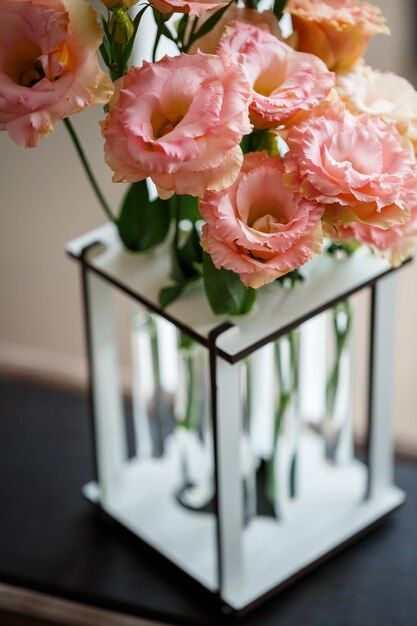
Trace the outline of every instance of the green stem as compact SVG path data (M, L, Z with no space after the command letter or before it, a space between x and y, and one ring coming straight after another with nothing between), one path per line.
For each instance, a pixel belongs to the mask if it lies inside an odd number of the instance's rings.
M188 400L186 412L184 419L182 423L182 427L188 430L192 430L192 423L193 415L195 408L195 397L194 364L192 355L188 349L187 352L184 356L187 366L188 394Z
M288 0L275 0L273 6L273 11L274 15L276 15L277 19L280 20L283 14L286 5Z
M181 210L182 203L182 199L180 195L177 195L176 197L174 213L175 226L174 237L173 245L175 250L178 250L179 240L179 225Z
M298 347L299 335L296 329L278 341L275 347L278 379L280 392L278 407L275 417L273 439L273 448L271 457L267 464L267 496L271 503L276 504L277 496L275 481L275 471L274 469L276 457L278 450L278 439L284 418L294 396L298 389ZM283 342L288 342L289 348L288 361L284 364ZM291 484L290 488L291 494L293 491L293 487ZM284 373L284 367L286 370L286 376Z
M155 62L156 60L157 49L159 44L160 39L162 35L163 29L163 23L159 22L157 27L157 31L153 48L152 55L152 62Z
M339 385L340 365L341 359L347 343L348 338L350 334L352 314L350 304L348 300L342 302L332 310L333 320L333 325L336 343L336 348L335 361L327 383L326 394L326 411L328 418L331 418L334 412L337 390ZM340 312L345 314L345 325L340 329L339 319Z
M66 127L71 138L76 151L84 168L86 174L100 204L109 219L114 223L115 219L109 206L101 190L93 173L75 130L69 118L68 117L63 120Z
M193 22L191 26L190 35L189 33L188 41L186 47L186 51L190 47L196 28L198 21L198 17L196 16L194 16Z

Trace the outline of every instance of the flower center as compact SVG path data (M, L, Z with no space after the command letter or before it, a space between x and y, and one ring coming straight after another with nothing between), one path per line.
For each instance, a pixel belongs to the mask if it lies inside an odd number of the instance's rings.
M156 135L158 139L168 134L172 131L174 130L177 125L182 119L182 118L177 119L179 120L173 121L167 120L162 126L159 130L160 131Z
M172 132L175 128L182 120L185 114L176 111L169 115L162 113L162 111L158 109L153 114L151 118L151 124L152 126L154 139L158 140Z
M253 86L255 92L265 97L270 97L275 91L279 89L285 79L286 74L287 62L282 50L278 49L273 51L269 60L260 70L255 79Z
M281 230L280 226L287 224L289 217L279 203L276 198L270 198L268 202L262 202L256 201L251 204L248 216L248 226L257 231L265 233L274 233Z
M41 80L46 77L41 63L38 59L33 63L29 63L24 66L20 78L20 85L27 87L32 87Z
M269 97L273 91L277 88L277 85L271 85L269 81L268 82L262 74L255 82L253 88L255 92L265 97Z
M279 226L286 223L286 220L281 219L281 220L270 214L267 214L259 218L254 221L251 226L255 230L268 234L277 232L279 230Z

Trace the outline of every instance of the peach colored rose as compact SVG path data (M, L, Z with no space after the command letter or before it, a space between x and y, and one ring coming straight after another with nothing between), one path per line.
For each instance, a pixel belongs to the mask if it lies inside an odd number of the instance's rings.
M289 0L286 8L291 14L294 31L294 35L291 39L292 43L297 50L314 54L322 59L331 70L341 71L352 66L363 54L371 37L379 33L390 34L379 8L368 3L354 0Z
M337 91L350 110L354 113L364 113L381 118L387 122L395 124L399 133L408 137L417 150L417 92L409 81L390 72L381 72L373 69L363 63L357 63L351 72L337 75Z
M227 5L228 1L222 1L190 0L151 0L151 5L161 13L187 13L195 16L200 17L210 11L213 11Z
M0 130L7 130L13 141L25 147L36 147L39 138L49 133L57 121L96 103L105 102L109 99L113 90L112 84L99 67L96 52L102 40L102 33L97 21L97 15L88 4L78 0L1 0L0 5Z
M398 267L408 258L414 254L417 246L417 206L412 209L410 220L405 224L398 226L393 226L384 230L375 226L357 223L353 223L345 227L341 226L337 227L328 224L324 226L324 233L335 242L350 242L355 241L361 244L370 246L376 253L385 258L387 258L393 267Z
M243 7L237 7L236 4L231 4L217 23L215 27L202 37L196 40L190 47L189 52L194 52L198 49L203 52L214 54L217 50L218 45L225 32L227 26L236 21L245 22L259 27L269 32L277 38L281 38L281 31L276 16L270 11L266 11L260 12L254 9ZM204 23L202 19L201 24Z
M243 69L253 90L253 99L250 105L250 118L256 128L272 128L282 125L291 125L297 117L312 110L328 95L335 82L335 77L317 57L295 51L266 30L241 22L236 22L228 27L218 47L219 53L228 56Z
M197 53L193 55L184 54L174 57L165 57L156 63L144 63L141 68L132 68L125 77L118 81L116 92L110 103L110 111L102 126L105 143L106 161L114 171L113 182L135 182L151 176L161 197L168 197L175 193L201 196L206 189L220 190L230 185L236 178L243 160L243 155L239 144L243 136L251 131L248 115L250 88L241 69L217 56Z
M413 153L404 148L402 140L395 127L375 118L364 115L354 117L340 101L321 105L308 120L290 129L286 140L290 150L285 156L285 183L309 199L313 199L326 205L325 219L336 224L346 224L355 221L376 225L385 228L408 221L410 209L417 203L416 187L417 179L416 161Z
M221 192L208 192L199 204L201 214L206 221L202 233L202 246L210 254L215 265L219 268L223 267L237 273L245 285L256 288L270 282L307 262L314 255L321 252L322 232L320 219L324 208L314 201L307 200L285 187L282 180L283 174L282 159L278 157L269 157L265 151L246 154L242 169L234 185Z

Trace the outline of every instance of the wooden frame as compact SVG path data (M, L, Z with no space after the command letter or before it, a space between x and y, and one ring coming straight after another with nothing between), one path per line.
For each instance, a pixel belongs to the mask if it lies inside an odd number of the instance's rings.
M111 223L67 244L67 252L81 263L91 387L92 428L97 472L96 481L86 486L85 494L112 517L172 561L211 593L225 612L241 613L285 586L374 525L404 501L404 493L393 485L392 471L393 459L391 421L395 274L386 262L361 249L348 259L341 261L325 256L317 258L306 266L307 281L289 293L273 285L263 290L253 313L243 318L223 319L212 314L199 287L194 287L168 309L160 310L157 301L158 290L168 282L167 254L136 256L123 250ZM372 289L371 324L372 332L370 364L368 467L356 460L338 475L340 483L334 488L324 505L315 485L310 485L310 502L291 526L278 531L262 521L242 531L243 514L239 438L242 418L239 412L239 370L242 360L301 324L364 288ZM215 511L203 519L166 504L163 495L170 486L170 467L153 477L151 464L139 466L127 461L123 429L121 387L118 379L115 331L110 296L114 287L169 321L209 350L211 375L211 397L215 468ZM319 521L310 532L305 517ZM132 503L132 495L142 487L137 503Z

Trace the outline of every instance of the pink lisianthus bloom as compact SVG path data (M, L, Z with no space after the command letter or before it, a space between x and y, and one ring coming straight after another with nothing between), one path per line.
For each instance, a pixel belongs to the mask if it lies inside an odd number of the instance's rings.
M227 5L229 1L189 0L151 0L151 5L161 13L186 13L195 16L200 17L210 11L214 11L215 9L219 9Z
M239 172L243 159L243 154L239 144L243 136L251 131L248 115L250 89L244 74L239 67L217 56L198 53L192 55L184 54L174 57L166 57L155 63L144 62L140 68L132 68L127 75L118 81L116 92L110 103L109 114L101 126L105 141L105 156L107 162L114 172L113 182L134 182L150 177L157 186L160 197L168 198L174 193L201 196L207 190L220 190L232 184Z
M228 56L244 70L251 86L253 99L250 105L250 118L256 128L272 128L282 125L290 125L303 114L307 113L324 100L335 83L335 76L326 67L322 61L313 55L297 52L265 30L247 23L236 22L227 29L219 45L218 52Z
M351 111L358 114L365 113L372 116L377 116L389 123L395 124L399 133L405 135L413 144L417 151L417 92L409 81L390 72L381 72L361 63L357 63L351 71L337 76L336 88L340 97Z
M99 67L96 53L102 39L102 33L97 21L97 15L88 4L78 0L1 0L0 5L0 130L7 130L12 140L24 147L35 147L40 137L47 135L57 121L94 104L108 101L113 91L113 85Z
M389 30L379 8L369 3L355 0L289 0L285 10L291 14L294 31L291 42L297 50L314 54L323 60L332 71L341 71L353 66L358 59L362 57L371 37L378 33L389 34Z
M203 52L215 54L220 41L224 34L227 27L236 21L248 23L268 31L277 38L281 38L281 32L277 18L271 11L259 11L245 7L238 7L232 3L222 16L213 29L203 36L195 41L190 47L189 52L194 52L198 49Z
M356 116L350 113L340 101L322 104L305 122L291 128L286 138L289 150L284 159L286 184L307 198L316 200L326 206L324 218L332 223L346 225L354 220L384 228L408 222L411 208L417 203L416 187L417 177L416 159L411 150L405 148L403 138L399 135L395 127L375 118L365 115Z
M233 185L221 192L208 192L199 203L200 211L206 223L203 227L201 240L202 246L210 255L216 267L231 270L238 274L245 285L256 288L272 281L301 266L321 251L322 239L321 217L324 209L317 202L305 199L284 186L282 158L268 156L267 152L254 152L246 155L240 174Z
M410 220L405 224L397 226L393 226L385 230L377 227L359 223L352 223L346 227L342 226L336 226L329 224L324 224L324 234L335 242L356 242L360 244L369 246L379 255L387 259L393 267L398 267L408 258L414 254L417 244L417 206L412 209Z

